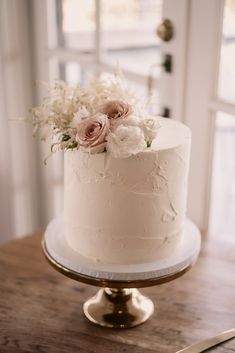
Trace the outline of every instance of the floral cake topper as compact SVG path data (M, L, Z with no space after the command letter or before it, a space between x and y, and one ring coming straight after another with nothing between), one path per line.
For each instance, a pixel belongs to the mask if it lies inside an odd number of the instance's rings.
M106 151L116 158L125 158L138 153L150 147L153 140L156 136L159 126L158 119L148 115L141 105L140 100L125 86L125 82L118 76L113 76L110 78L96 78L85 88L78 86L72 87L62 81L57 81L48 87L49 96L45 97L41 105L32 109L32 120L35 132L39 129L43 130L42 140L46 140L48 138L52 138L51 152L61 149L79 149L84 152L93 153L98 153Z

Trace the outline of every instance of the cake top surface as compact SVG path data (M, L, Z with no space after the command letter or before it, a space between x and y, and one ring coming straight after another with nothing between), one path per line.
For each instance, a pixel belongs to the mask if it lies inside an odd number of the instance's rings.
M158 117L160 127L157 134L156 138L154 139L152 143L151 150L157 151L160 150L165 149L169 149L188 142L188 141L191 137L191 132L189 128L185 125L180 122L168 118Z

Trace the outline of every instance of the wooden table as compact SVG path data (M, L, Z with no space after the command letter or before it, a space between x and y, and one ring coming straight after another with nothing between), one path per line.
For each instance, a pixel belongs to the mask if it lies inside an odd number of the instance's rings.
M156 310L152 318L141 326L127 330L104 329L88 322L82 312L82 304L87 298L95 293L97 289L88 285L78 283L56 272L46 261L42 252L40 242L40 233L20 240L16 240L0 247L0 352L25 353L81 353L85 352L108 353L131 352L136 353L173 352L196 341L218 333L221 331L235 327L235 243L225 243L221 240L213 239L204 243L200 258L194 267L181 278L163 285L141 290L154 301ZM211 350L218 353L227 352L235 352L235 340L231 340Z

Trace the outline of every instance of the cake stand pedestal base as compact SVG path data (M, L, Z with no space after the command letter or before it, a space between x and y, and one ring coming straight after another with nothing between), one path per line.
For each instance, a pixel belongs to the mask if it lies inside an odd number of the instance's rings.
M83 306L85 316L92 322L100 325L104 327L117 328L129 328L137 326L145 322L154 312L154 304L150 299L144 296L136 289L117 289L105 288L98 291L96 295L86 301Z
M58 218L51 221L46 230L42 243L43 250L46 258L52 267L64 275L77 281L96 286L102 287L95 296L89 299L84 303L83 308L84 314L90 321L103 327L116 328L131 328L143 323L154 313L154 304L150 299L142 295L136 288L142 288L162 284L180 277L190 269L197 259L200 249L200 233L196 226L189 220L186 220L181 243L178 249L169 257L152 263L125 265L114 265L93 262L71 249L64 235L63 218Z

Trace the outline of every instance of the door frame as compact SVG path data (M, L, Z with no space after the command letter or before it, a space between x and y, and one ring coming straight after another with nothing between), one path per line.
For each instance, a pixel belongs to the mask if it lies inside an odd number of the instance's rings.
M186 73L185 100L184 111L184 122L192 129L191 167L190 165L188 197L188 215L199 227L203 233L207 233L208 229L209 219L213 156L215 121L216 111L213 107L213 103L218 102L217 95L217 89L220 55L224 1L218 0L190 0L189 12L188 43Z

